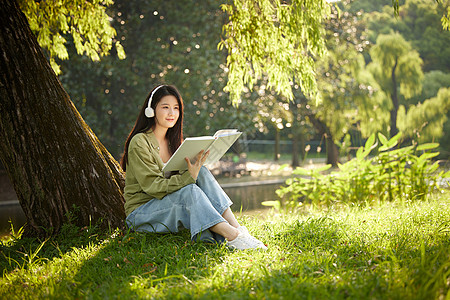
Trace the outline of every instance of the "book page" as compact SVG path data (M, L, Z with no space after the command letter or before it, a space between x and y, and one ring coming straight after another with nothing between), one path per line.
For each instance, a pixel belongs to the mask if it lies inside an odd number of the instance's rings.
M209 164L214 163L220 160L220 159L228 150L234 143L239 137L242 133L236 131L236 132L225 135L218 136L214 142L213 142L209 148L210 153L207 159L206 158L205 164Z
M187 170L187 163L184 158L187 157L193 162L199 152L203 150L210 151L210 153L204 164L209 164L217 162L228 150L243 132L239 132L235 129L218 130L214 136L203 136L186 138L180 147L176 151L165 165L163 168L163 172L182 170Z
M233 135L239 132L238 131L237 129L221 129L223 130L218 130L214 135L214 137L225 136L229 135Z
M163 168L163 172L170 171L183 170L187 170L187 162L185 161L185 157L188 157L191 161L195 161L195 157L201 150L205 150L213 143L214 139L213 137L199 137L195 138L186 138L180 147L176 151L165 165Z

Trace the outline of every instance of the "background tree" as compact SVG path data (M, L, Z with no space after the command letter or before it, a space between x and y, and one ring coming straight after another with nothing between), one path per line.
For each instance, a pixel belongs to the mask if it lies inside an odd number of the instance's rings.
M436 126L437 128L420 132L420 141L438 141L440 144L440 157L444 159L450 157L450 109L445 110L446 105L442 104L441 108L436 112L437 116L432 116L428 121L427 125L432 127ZM441 89L450 87L450 73L445 73L441 71L431 71L424 74L424 79L422 83L422 93L410 99L408 102L417 106L431 98L436 99L438 98L438 91ZM417 131L421 127L414 126L415 122L410 123L406 122L405 125L409 125L407 130L411 132ZM447 115L442 126L441 127L439 122L436 123L432 122L442 118L441 117L442 112ZM429 115L429 113L423 111L421 115ZM425 110L425 105L420 109ZM434 136L433 133L437 133L437 136ZM450 101L448 98L447 103ZM417 136L410 136L412 137L418 137ZM409 107L406 104L405 107Z
M294 168L301 165L304 161L306 154L305 149L306 145L306 141L310 139L311 136L314 136L315 129L308 120L307 115L308 114L304 112L309 109L308 105L308 101L306 97L301 93L295 93L294 99L289 104L290 110L292 114L292 124L291 128L292 142L292 161L291 165Z
M447 5L446 4L446 8L443 12L443 16L442 14L441 21L442 27L444 30L448 30L450 25L449 19L450 17L450 7ZM399 13L399 6L400 8L399 0L393 0L392 3L392 4L394 7L394 11L397 16ZM446 1L440 0L436 0L434 1L438 4L446 3Z
M269 96L272 98L272 101L268 101L266 97L261 97L257 102L261 109L258 113L262 118L265 124L270 124L275 134L274 153L274 161L278 161L281 155L280 144L282 132L286 127L291 127L292 121L292 113L289 108L289 104L284 101L280 101L278 98L279 96L273 94Z
M449 156L450 142L450 124L449 120L450 116L450 109L448 106L450 102L449 98L445 98L444 89L450 87L450 73L444 73L441 71L432 71L425 74L422 84L422 93L413 97L408 101L409 105L403 105L402 112L398 114L403 118L400 129L405 133L405 137L421 142L435 142L439 141L440 145L440 155L443 159Z
M420 93L421 89L421 81L423 77L423 73L421 69L422 62L417 51L411 49L410 45L399 33L395 33L388 35L380 35L377 39L376 45L371 48L370 53L372 60L368 67L371 71L383 92L391 99L390 114L390 136L393 137L398 133L397 122L397 115L399 107L399 99L400 95L407 99L411 98L414 95Z
M17 3L11 0L5 0L0 7L0 42L2 46L0 50L0 64L2 72L0 78L0 135L1 145L0 158L14 186L20 203L27 217L29 233L33 231L43 233L56 232L64 222L71 221L84 225L103 220L103 225L114 227L122 225L125 216L121 188L123 184L123 175L117 163L99 141L78 113L50 66Z
M225 15L219 7L220 2L211 0L199 2L187 1L147 1L144 6L141 1L118 1L110 10L118 36L127 52L127 59L121 61L113 56L104 58L101 62L90 62L84 57L75 57L68 62L62 62L63 73L60 77L77 107L103 143L118 160L122 155L124 141L134 123L137 112L151 88L160 83L174 84L179 88L185 102L185 136L210 134L217 129L235 127L241 129L246 128L250 135L256 128L252 125L253 106L245 104L251 100L243 96L240 107L233 107L227 93L223 92L227 77L226 54L217 51L217 44L221 37L221 27L225 20Z
M433 142L439 139L443 134L443 126L447 119L446 115L450 108L450 88L442 88L438 91L437 96L426 100L422 103L409 107L408 111L406 112L405 106L401 106L399 112L399 127L406 137L409 137L421 143L426 142Z
M230 92L230 96L235 104L246 86L251 90L265 73L267 77L267 88L272 89L292 101L293 96L291 82L295 75L299 85L305 94L317 92L314 75L314 62L313 57L320 57L325 51L323 36L324 31L322 21L329 13L330 4L323 0L317 1L304 1L294 0L290 1L246 0L235 0L230 4L221 6L229 17L228 23L223 26L226 37L219 45L220 50L223 46L228 50L227 65L229 69L228 80L225 90Z
M360 19L360 14L352 14L346 11L339 15L338 10L333 7L330 17L325 21L327 54L316 61L317 79L317 85L321 95L320 103L315 98L305 97L299 89L295 95L299 100L303 98L305 102L302 112L314 127L319 135L325 142L327 154L327 163L337 166L339 158L339 146L343 149L351 145L348 137L346 142L340 142L349 132L357 121L356 119L358 110L357 96L368 95L369 91L368 86L361 84L359 73L363 71L365 64L361 53L369 43L366 39L367 35L363 24Z
M450 31L442 29L440 23L443 15L450 7L450 1L438 1L416 0L399 1L398 16L394 18L391 4L384 0L368 1L367 0L353 1L347 9L354 12L360 10L369 30L368 35L369 40L374 43L380 34L389 34L393 30L399 32L411 45L414 50L418 51L423 62L423 69L425 76L422 83L423 87L423 92L406 101L402 96L399 104L404 106L406 112L412 104L423 103L428 99L436 97L439 88L449 86L448 81L443 80L450 72L450 56L448 52L450 48ZM449 155L448 149L450 144L450 130L444 130L442 137L438 140L434 137L425 137L423 134L434 132L434 129L422 132L422 139L438 141L441 145L440 149L441 155ZM363 122L363 120L382 118L388 115L384 113L372 114L368 111L371 116L362 119L360 123L362 131L373 132L380 129L377 125L386 124L382 119L371 123ZM385 107L384 101L380 96L384 93L373 93L379 99L372 105L378 109ZM449 113L447 111L447 120L444 124L443 128L450 128ZM366 103L370 106L369 99L361 99L362 103ZM372 61L368 53L365 57L367 62ZM432 122L428 125L440 124ZM428 72L433 78L427 77ZM435 73L438 69L441 73ZM372 85L376 91L376 86Z
M387 5L378 12L366 11L363 15L369 29L369 40L374 44L379 34L383 34L387 35L394 31L399 33L410 43L412 48L418 51L423 61L423 70L426 72L432 70L441 70L444 72L450 72L450 62L450 32L443 30L440 24L440 19L445 6L449 5L450 1L445 1L446 3L437 4L432 1L426 0L408 0L399 7L399 16L394 19L391 5ZM376 3L381 3L384 1L376 1ZM353 12L353 7L349 9Z

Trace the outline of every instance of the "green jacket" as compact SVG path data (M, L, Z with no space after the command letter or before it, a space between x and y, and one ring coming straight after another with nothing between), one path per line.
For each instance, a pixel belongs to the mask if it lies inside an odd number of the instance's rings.
M126 173L124 193L125 203L125 212L127 216L138 207L154 198L161 199L168 194L176 191L187 185L196 182L188 171L173 175L168 178L165 177L162 171L164 164L159 155L159 143L151 130L145 133L138 133L131 139L128 150L128 161L126 169Z

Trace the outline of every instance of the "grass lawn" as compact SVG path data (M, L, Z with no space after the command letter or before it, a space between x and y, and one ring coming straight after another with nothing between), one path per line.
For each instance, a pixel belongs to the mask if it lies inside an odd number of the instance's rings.
M446 193L434 196L429 201L384 203L362 207L330 207L320 209L305 205L299 213L272 213L261 217L240 215L239 220L257 237L268 245L269 251L229 251L226 247L191 243L187 232L165 235L122 232L102 233L94 228L81 229L67 225L60 236L43 241L22 238L2 241L0 251L0 267L2 271L0 282L0 299L81 298L98 299L109 298L132 299L138 298L267 299L342 299L450 299L450 191Z

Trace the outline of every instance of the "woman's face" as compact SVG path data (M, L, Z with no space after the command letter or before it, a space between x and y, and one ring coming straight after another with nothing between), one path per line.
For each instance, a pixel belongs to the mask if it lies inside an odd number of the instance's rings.
M179 105L176 97L172 95L168 95L161 98L156 107L155 112L155 119L156 127L160 127L168 129L173 127L176 123L179 117L180 111Z

